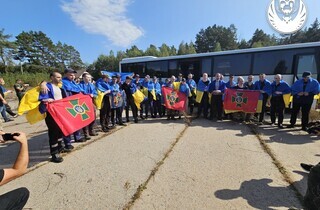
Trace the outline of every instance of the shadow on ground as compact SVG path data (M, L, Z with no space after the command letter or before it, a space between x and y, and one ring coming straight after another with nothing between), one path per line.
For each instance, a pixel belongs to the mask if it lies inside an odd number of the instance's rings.
M303 179L288 186L271 186L273 181L274 180L266 178L262 179L254 179L247 181L242 182L239 189L225 189L219 190L214 193L217 198L223 200L231 200L239 198L245 199L250 206L256 209L273 209L282 207L289 208L296 208L301 209L303 205L299 206L292 206L293 200L299 199L293 187L294 186L301 183L299 182L307 183L307 173L296 171L296 173L303 175ZM301 203L302 202L301 197L299 195Z

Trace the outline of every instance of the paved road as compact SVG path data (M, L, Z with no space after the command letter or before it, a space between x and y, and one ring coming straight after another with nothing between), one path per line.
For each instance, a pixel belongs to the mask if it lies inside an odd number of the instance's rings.
M253 127L233 122L210 122L206 120L194 120L190 126L186 126L182 121L169 122L164 119L148 120L138 124L131 124L107 135L101 133L97 138L85 144L77 144L77 150L65 156L65 161L59 165L47 161L49 156L45 124L41 123L31 126L26 123L22 116L18 119L5 125L6 131L25 130L30 134L31 169L29 173L0 188L0 193L22 186L28 187L32 194L26 208L39 209L121 209L127 208L138 209L274 209L303 208L296 194L305 194L307 174L299 168L299 163L303 161L314 163L319 162L319 148L318 137L307 135L299 131L284 130L279 132L276 128L268 126ZM18 148L15 142L0 146L1 167L10 165ZM286 169L280 173L274 162ZM252 129L259 133L259 138L252 133Z

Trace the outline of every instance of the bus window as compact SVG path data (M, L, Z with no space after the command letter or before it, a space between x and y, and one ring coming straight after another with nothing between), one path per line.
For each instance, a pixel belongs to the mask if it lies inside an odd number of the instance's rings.
M256 75L261 74L259 73L264 73L268 75L283 74L292 74L292 66L294 54L297 52L291 51L280 51L278 52L263 52L255 53L254 55L254 59L253 74Z
M238 75L248 75L250 74L251 56L250 54L239 54L235 55L218 56L214 58L214 74L216 73L220 73L224 75L231 75L229 74Z
M300 79L302 76L303 72L308 71L310 71L312 73L312 77L315 78L317 78L317 66L315 58L315 55L299 55L298 58L297 75L298 78Z
M145 73L145 63L131 63L129 64L122 64L121 67L121 72L130 72L142 75L146 74Z
M167 78L168 76L168 61L160 61L156 62L147 62L146 69L146 74L150 75L151 77L153 76L157 76L159 78Z

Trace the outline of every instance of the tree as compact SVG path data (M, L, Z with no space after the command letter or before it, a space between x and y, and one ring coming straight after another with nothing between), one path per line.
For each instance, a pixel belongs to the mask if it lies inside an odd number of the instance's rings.
M160 53L158 50L158 48L154 45L151 44L149 47L150 48L147 48L144 54L147 56L152 56L159 57Z
M177 55L177 50L173 44L170 48L170 56L173 56Z
M320 41L320 24L317 18L306 31L305 36L306 36L306 40L309 42L315 42Z
M178 55L183 55L188 54L187 51L187 44L182 41L179 46L178 51Z
M160 57L165 57L170 56L170 47L164 43L160 46L162 47L159 47L160 53Z
M244 39L242 39L238 44L238 48L241 49L245 49L250 48L250 44Z
M271 36L267 34L262 30L258 29L256 29L256 30L253 35L253 36L248 42L250 46L251 47L260 45L259 46L263 47L266 46L273 46L277 44L277 41L275 35ZM260 44L257 45L257 43L258 43Z
M210 26L205 29L201 29L199 33L196 36L196 41L195 41L197 53L212 52L214 51L216 46L217 42L219 42L221 47L221 50L230 50L237 49L237 31L236 27L232 24L227 28L222 26L218 26L216 25Z
M15 43L8 40L13 36L6 34L4 34L4 29L1 29L0 32L0 57L1 61L3 64L5 68L5 71L7 74L8 70L8 65L11 64L12 64L12 59L13 53L16 48L16 45L14 44Z
M217 42L215 46L214 52L216 52L221 51L221 47L220 42Z
M143 51L139 49L136 45L133 45L131 48L126 50L126 55L129 57L139 57L144 55Z

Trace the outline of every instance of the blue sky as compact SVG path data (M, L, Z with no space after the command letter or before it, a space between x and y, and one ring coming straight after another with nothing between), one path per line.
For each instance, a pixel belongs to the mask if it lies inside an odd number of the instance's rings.
M3 1L0 16L0 28L4 28L6 33L15 36L23 31L40 30L47 34L55 43L59 41L72 45L80 52L83 61L91 63L101 54L108 54L110 50L115 51L129 49L131 45L135 45L144 50L151 44L158 46L164 43L178 47L181 41L194 42L196 34L202 29L215 24L226 26L234 23L238 30L238 38L249 40L256 28L263 29L266 33L279 35L267 24L266 11L271 0L243 0L239 1L233 0L31 0L25 1L17 0ZM310 25L316 18L320 19L320 0L304 0L308 8L308 20L306 26Z

